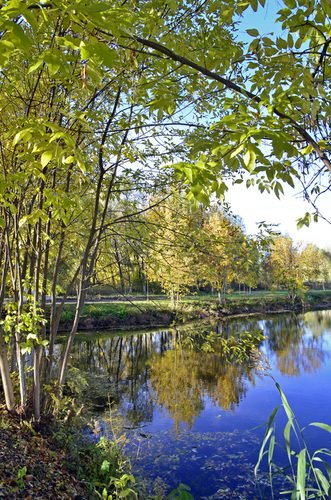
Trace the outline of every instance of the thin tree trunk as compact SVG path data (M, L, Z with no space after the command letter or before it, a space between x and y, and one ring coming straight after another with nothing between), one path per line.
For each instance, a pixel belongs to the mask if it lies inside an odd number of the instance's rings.
M7 351L5 341L4 341L2 329L0 329L0 370L3 389L4 391L6 406L9 412L14 412L15 406L15 401L12 384L7 356Z
M10 376L10 372L8 360L7 355L7 350L4 338L2 329L0 327L0 371L3 389L4 391L6 406L9 412L13 412L15 407L15 400L13 390L12 382ZM5 293L5 287L8 268L7 251L4 252L3 264L0 288L0 316L1 316Z
M18 305L17 310L17 320L15 330L15 339L17 359L19 378L21 409L25 414L27 398L27 393L25 369L25 358L21 351L20 346L21 340L20 321L23 313L24 293L23 281L22 280L20 264L20 245L18 213L14 215L14 234L15 270L14 295Z
M41 416L40 412L41 392L40 373L42 350L41 346L37 345L34 349L33 382L33 402L34 418L36 422L39 422Z
M108 211L109 202L118 168L120 162L121 152L120 152L114 165L112 173L107 189L105 198L103 202L103 209L100 213L100 200L106 172L104 165L103 155L104 153L103 149L107 138L108 132L116 111L119 101L121 90L119 87L115 100L113 109L108 121L104 129L99 150L99 175L95 194L93 216L89 233L89 237L85 247L84 255L82 259L81 272L81 277L79 285L79 290L74 321L60 365L59 382L59 394L64 384L69 360L73 344L74 338L76 334L82 309L84 305L87 291L93 271L104 228L105 219ZM128 136L130 126L130 122L122 140L120 145L124 146ZM131 105L130 118L129 122L131 121L132 111L133 107ZM100 215L100 221L97 220Z
M81 281L77 302L74 321L67 342L66 346L64 350L60 365L60 369L58 382L59 386L59 391L61 391L64 384L68 365L71 352L73 344L74 338L78 329L79 320L80 318L82 309L85 301L86 291L85 285L85 281L83 278Z
M118 269L120 280L121 293L125 291L125 283L123 275L122 267L121 262L121 258L118 249L118 248L116 237L114 241L115 257Z

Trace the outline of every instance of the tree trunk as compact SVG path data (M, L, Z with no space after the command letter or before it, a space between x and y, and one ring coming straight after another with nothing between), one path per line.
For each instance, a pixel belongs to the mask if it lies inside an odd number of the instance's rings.
M9 412L13 412L15 407L15 400L13 390L12 382L10 378L10 370L7 355L7 350L1 327L0 328L0 372L5 398L6 406ZM8 266L7 253L1 255L2 265L2 272L0 288L0 318L4 301L5 292L5 288Z
M107 189L105 198L103 202L103 208L100 214L101 202L100 200L106 171L104 167L103 158L103 148L105 144L110 125L115 115L121 92L121 88L119 88L111 115L104 129L99 151L99 166L100 170L94 200L94 207L91 225L89 231L89 236L85 248L81 264L81 278L79 284L79 291L77 299L77 303L73 325L61 360L58 384L58 394L60 394L65 381L68 364L74 340L77 330L82 309L84 305L87 291L94 268L98 250L104 228L105 219L108 211L109 202L118 168L120 160L121 152L118 155L117 161L115 162L112 174ZM128 136L130 126L128 126L121 143L123 147ZM129 123L131 121L133 105L131 107ZM99 214L101 216L98 222Z
M33 383L33 402L34 418L36 422L40 422L40 398L41 394L40 373L40 365L42 350L40 344L34 348L34 369L33 376L34 374Z
M18 368L19 376L20 398L21 405L21 409L24 413L26 410L27 394L26 387L25 364L25 360L20 349L20 337L18 333L16 333L16 352Z
M60 369L58 382L59 386L59 393L60 393L64 384L66 376L67 369L72 348L73 344L74 338L78 329L78 326L81 313L85 300L86 290L84 281L82 280L80 287L76 308L74 321L67 342L66 346L64 350L60 365Z
M0 369L1 377L5 398L6 406L9 412L14 412L15 406L15 401L12 384L7 356L7 351L5 342L3 337L3 333L0 328Z

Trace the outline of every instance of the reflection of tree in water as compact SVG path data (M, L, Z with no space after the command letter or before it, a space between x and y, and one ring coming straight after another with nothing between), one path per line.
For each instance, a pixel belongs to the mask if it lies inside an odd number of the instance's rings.
M195 418L203 409L202 393L203 389L202 384L198 376L199 366L194 352L182 352L175 349L166 352L163 356L157 355L153 356L150 361L151 369L151 383L155 392L157 403L168 410L173 419L177 430L182 421L191 427Z
M89 373L89 386L87 395L93 402L95 408L105 409L108 402L115 402L120 406L131 426L137 426L143 422L151 421L153 416L153 406L156 398L157 403L166 408L174 419L177 429L182 421L190 427L203 408L204 397L208 395L213 402L226 410L233 410L247 391L245 379L254 380L253 369L246 364L241 365L226 363L222 357L221 348L215 335L209 342L207 333L211 331L184 328L179 331L161 332L90 340L80 342L74 351L75 363L82 370ZM208 348L214 352L204 352ZM153 386L154 402L151 392Z
M218 373L216 369L214 379L211 372L206 374L208 367L208 362L203 374L203 379L205 383L205 390L213 402L225 410L232 410L236 407L246 394L247 390L247 386L246 381L249 380L254 385L256 372L252 369L252 365L248 365L247 363L238 365L234 363L228 364L222 364L219 358L215 357L215 364L218 365Z
M265 333L268 339L268 347L276 355L277 363L277 367L282 374L293 376L298 376L302 373L312 373L319 369L326 358L327 354L323 346L323 329L319 329L319 334L315 328L315 332L311 327L313 322L312 319L307 322L307 315L285 315L265 322ZM315 325L318 319L314 319ZM309 329L309 334L307 331L307 326Z
M170 348L173 336L171 332L156 332L152 333L117 336L113 335L106 338L96 337L82 340L75 345L72 358L72 364L78 367L88 378L89 386L84 395L87 402L96 410L103 411L110 402L120 406L130 425L137 426L141 423L151 421L153 416L153 403L148 382L149 376L149 367L147 361L154 353L161 353Z
M152 349L153 339L147 335L136 335L132 336L112 337L104 339L99 338L92 340L80 342L76 347L73 354L77 366L87 374L89 382L89 388L85 395L95 409L104 410L108 403L124 404L124 410L131 425L137 425L142 421L148 421L152 420L153 409L150 397L148 393L148 370L146 366L146 361Z
M155 355L150 359L151 371L150 378L157 402L161 406L167 409L174 420L175 429L179 430L180 423L186 423L188 427L192 426L196 417L200 414L204 407L204 397L209 396L213 403L226 410L233 410L247 392L246 379L253 383L256 375L253 367L252 362L240 364L227 362L222 355L220 343L216 340L213 344L213 352L205 352L197 349L202 339L206 339L206 334L193 336L193 342L190 350L186 335L181 335L181 344L185 344L185 349L177 348L166 352L162 355ZM203 348L206 343L202 343Z
M164 407L174 419L176 429L182 421L190 427L203 409L205 396L208 396L213 403L226 410L233 410L245 396L247 389L247 380L253 385L257 372L254 362L240 364L225 362L220 339L242 338L242 332L254 332L262 326L267 339L267 346L270 352L275 353L279 370L284 374L298 375L302 372L309 372L317 370L327 355L323 347L323 334L331 325L331 312L327 311L302 315L278 315L263 321L256 318L249 318L219 323L211 334L211 326L195 328L187 326L177 331L163 331L129 335L100 337L79 342L75 346L73 363L88 374L89 382L88 396L96 409L104 410L110 401L118 404L123 415L127 418L129 425L136 426L152 420L155 402ZM211 335L210 342L207 335Z
M230 336L237 335L244 332L251 331L256 331L260 329L260 325L261 321L255 317L247 317L249 318L232 319L231 321L227 320L220 321L216 324L215 329L218 334L225 338L229 338Z
M304 316L304 321L306 326L311 332L314 337L320 337L322 334L331 333L331 310L322 310L324 311L307 312Z

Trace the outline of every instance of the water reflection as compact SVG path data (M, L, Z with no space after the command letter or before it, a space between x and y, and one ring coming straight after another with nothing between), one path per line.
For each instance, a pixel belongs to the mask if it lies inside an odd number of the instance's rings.
M85 395L98 421L98 427L107 434L109 429L102 419L108 415L108 403L115 402L129 438L127 451L132 461L134 473L149 479L147 491L153 491L153 483L161 478L171 490L183 482L191 486L194 498L215 499L243 498L250 499L256 498L256 487L252 474L264 431L263 425L279 401L273 381L265 376L263 358L253 352L243 363L229 362L224 354L223 339L244 339L246 332L257 332L262 329L266 339L256 347L270 360L271 373L280 383L295 409L297 418L305 424L314 420L326 421L331 410L330 402L325 400L331 374L331 368L327 362L331 348L331 311L321 311L302 315L275 315L264 318L248 317L215 325L205 324L172 330L145 333L86 335L77 338L72 363L87 374L89 385ZM314 435L314 448L325 444L317 442Z
M303 316L305 325L310 331L314 337L319 337L323 334L327 334L331 333L331 310L324 310L320 311L308 312Z
M130 426L135 426L152 421L155 406L163 408L173 420L174 427L178 432L181 424L185 424L190 428L204 409L206 397L221 409L232 412L245 396L248 388L255 385L257 378L261 377L261 367L260 358L256 356L242 363L230 363L225 359L220 340L224 338L239 337L245 332L254 332L262 329L266 337L263 349L269 358L273 358L280 373L291 377L314 372L326 361L328 347L324 339L326 332L331 330L331 314L329 310L303 315L277 315L264 320L251 318L219 323L213 326L184 327L179 330L173 330L116 336L110 335L82 340L76 344L73 363L89 374L90 383L87 395L94 409L104 410L109 402L114 402L119 405Z
M294 376L298 376L304 373L313 373L317 371L325 361L327 354L324 342L325 329L324 327L327 319L331 325L331 317L323 316L321 311L320 313L309 313L304 316L293 315L284 316L277 318L277 321L267 320L264 324L264 330L267 337L267 344L270 354L275 354L277 368L283 375Z
M222 351L222 346L217 335L208 342L203 339L210 338L207 331L196 331L194 336L191 332L183 331L176 347L168 350L163 355L155 354L150 358L149 365L151 369L150 378L154 399L159 406L166 409L173 420L176 431L178 431L182 422L191 428L195 419L203 410L206 396L216 405L225 410L233 410L244 396L247 390L247 380L254 384L258 359L256 356L241 364L234 362L230 364Z

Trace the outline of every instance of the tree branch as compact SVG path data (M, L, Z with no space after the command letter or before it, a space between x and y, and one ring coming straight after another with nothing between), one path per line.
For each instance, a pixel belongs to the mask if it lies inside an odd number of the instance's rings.
M174 61L182 62L182 64L192 68L211 79L219 82L229 89L248 98L252 101L258 104L262 102L260 97L234 83L230 80L196 63L181 55L177 54L168 48L157 42L139 37L139 36L132 37L138 42L145 46L149 47L160 53L162 53ZM317 155L327 168L331 172L331 162L315 140L308 132L291 117L274 107L273 112L280 118L287 121L301 136L306 141L310 144Z

